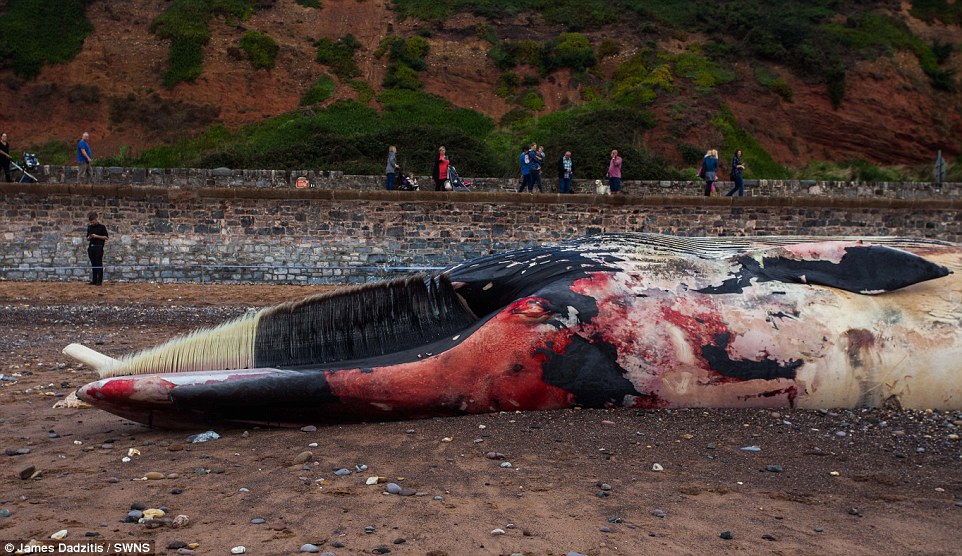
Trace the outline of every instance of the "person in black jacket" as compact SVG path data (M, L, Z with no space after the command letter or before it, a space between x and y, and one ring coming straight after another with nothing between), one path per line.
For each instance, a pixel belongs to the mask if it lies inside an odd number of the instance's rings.
M86 237L89 242L87 251L92 267L92 275L90 285L101 286L103 281L103 263L104 245L109 236L105 225L99 222L97 212L92 212L88 214L88 224L86 233Z
M9 154L10 145L9 146L7 133L0 133L0 166L3 172L5 181L10 182L12 181L10 170L10 163L12 158Z

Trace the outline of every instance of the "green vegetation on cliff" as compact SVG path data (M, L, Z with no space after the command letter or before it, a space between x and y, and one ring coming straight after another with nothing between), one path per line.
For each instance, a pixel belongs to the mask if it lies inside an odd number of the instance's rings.
M55 2L40 0L8 0L6 12L0 13L0 69L11 68L22 77L32 78L38 75L43 65L69 62L81 51L84 41L93 29L85 14L89 0L62 0Z
M245 19L253 14L253 0L174 0L163 13L156 17L151 24L151 31L161 38L170 40L171 44L168 56L168 65L163 80L165 87L171 87L182 81L190 82L199 77L203 69L203 57L202 48L210 40L209 20L216 15Z

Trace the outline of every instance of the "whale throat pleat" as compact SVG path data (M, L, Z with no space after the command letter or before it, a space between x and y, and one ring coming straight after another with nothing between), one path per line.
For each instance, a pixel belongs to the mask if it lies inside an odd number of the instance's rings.
M283 368L354 360L388 354L411 348L458 333L479 320L456 293L447 277L426 277L422 275L408 278L345 289L266 309L259 319L254 350L256 366Z

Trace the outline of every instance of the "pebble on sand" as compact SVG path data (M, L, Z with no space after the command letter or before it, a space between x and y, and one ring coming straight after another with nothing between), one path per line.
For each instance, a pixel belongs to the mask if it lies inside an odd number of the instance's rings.
M724 531L719 534L719 537L725 540L732 540L733 538L733 533L730 531Z
M50 538L56 540L61 540L67 537L68 533L68 529L64 529L59 531L58 531L50 535Z
M242 554L246 553L246 547L242 546L236 546L232 548L231 549L231 553L234 554Z
M152 471L154 472L148 472L142 477L147 480L160 480L165 478L164 474L160 472Z
M500 528L496 528L491 531L491 535L496 536L505 535L506 531Z
M657 463L653 463L652 467L652 471L656 472L660 472L664 470L664 468L661 464Z
M304 451L295 456L292 462L293 465L299 465L305 463L313 458L313 453L310 451Z
M29 479L33 476L36 471L35 466L31 465L21 470L18 475L21 480L25 480Z
M306 553L316 553L320 552L320 548L313 544L308 543L302 545L299 550L299 552Z

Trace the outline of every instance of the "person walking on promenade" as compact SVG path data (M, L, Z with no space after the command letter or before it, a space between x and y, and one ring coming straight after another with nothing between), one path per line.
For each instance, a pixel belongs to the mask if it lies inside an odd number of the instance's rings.
M534 172L534 168L536 164L536 144L532 143L528 149L523 151L519 157L522 175L522 182L518 192L522 192L527 188L529 192L533 192L534 181L535 177Z
M726 193L726 196L732 196L737 192L739 197L744 196L744 186L743 173L745 166L741 158L742 156L742 150L738 149L733 157L731 164L731 178L734 183L734 185L730 191Z
M566 151L562 157L559 160L557 167L559 175L559 193L563 194L572 193L571 186L573 171L573 164L570 151Z
M444 146L439 147L439 152L434 162L432 173L432 177L435 182L435 191L444 191L448 173L448 169L450 162L446 154L446 150Z
M78 142L77 153L77 161L79 166L78 175L78 183L81 182L85 175L88 183L92 180L92 171L91 169L92 155L91 149L88 142L89 138L89 132L83 132L82 137Z
M396 146L391 145L389 148L388 156L386 166L386 190L393 190L396 179L396 173L400 170L400 166L397 163L397 151Z
M532 168L533 184L537 186L539 193L543 193L542 171L545 155L543 145L535 150L535 162Z
M12 180L10 169L10 162L13 160L9 153L10 149L7 133L5 132L0 133L0 166L3 172L5 182L11 182Z
M706 154L703 160L701 175L705 182L704 192L704 196L711 196L715 189L715 183L717 176L718 165L717 150L711 149Z
M87 252L91 263L92 271L92 276L89 285L102 286L104 271L103 265L104 247L105 243L108 238L108 232L105 226L98 221L98 212L90 212L88 215L88 224L86 232L86 237L89 242Z
M618 150L612 150L608 169L606 176L609 180L610 191L612 195L619 195L621 188L621 180L622 176L621 172L622 168L622 158L618 154Z

